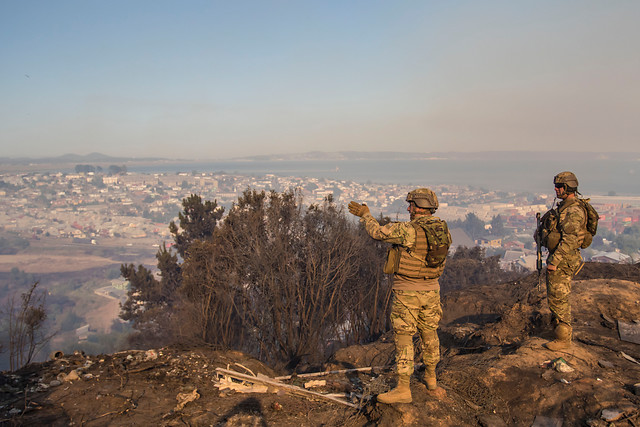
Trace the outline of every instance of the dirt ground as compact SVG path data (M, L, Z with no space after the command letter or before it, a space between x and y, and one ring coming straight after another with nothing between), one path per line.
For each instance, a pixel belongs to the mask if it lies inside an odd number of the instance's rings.
M0 255L0 272L9 272L12 268L17 267L26 273L58 273L82 270L111 265L118 265L114 261L103 257L88 255L77 256L57 255L23 254L15 255Z
M587 264L575 279L571 298L574 321L574 343L569 351L551 352L542 345L551 337L544 287L538 288L535 274L516 282L475 287L446 295L442 300L445 314L440 330L442 360L438 366L439 389L430 393L417 378L412 378L413 403L390 405L377 403L374 396L393 387L393 346L389 335L374 343L341 349L326 363L325 372L312 376L302 375L275 380L285 372L277 372L240 352L170 348L95 356L63 355L42 364L31 365L18 372L0 374L0 418L3 425L76 425L99 426L123 425L306 426L430 425L449 426L639 426L640 422L640 389L633 387L640 382L640 345L619 339L618 321L637 325L640 320L640 267ZM249 393L226 389L216 368L228 369L257 378ZM308 390L325 396L304 392L304 386L314 381L318 386Z
M38 274L65 273L110 266L118 266L123 263L133 262L137 264L152 265L156 264L155 254L158 250L152 245L160 243L157 238L135 239L103 239L99 245L81 244L74 244L68 239L44 238L40 240L32 240L28 249L17 254L9 255L0 255L0 272L9 272L13 268L18 268L25 273ZM104 256L95 253L107 249L113 249L111 256Z

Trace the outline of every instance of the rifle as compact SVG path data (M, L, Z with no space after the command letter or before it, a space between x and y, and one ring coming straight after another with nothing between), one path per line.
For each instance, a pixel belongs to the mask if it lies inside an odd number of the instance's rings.
M542 237L541 216L539 211L536 214L536 257L537 255L536 262L536 266L538 273L538 284L537 282L538 291L540 290L540 286L542 269L542 247L541 243Z

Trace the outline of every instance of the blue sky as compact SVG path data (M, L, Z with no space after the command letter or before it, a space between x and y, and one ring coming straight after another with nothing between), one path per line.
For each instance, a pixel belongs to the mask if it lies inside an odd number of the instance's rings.
M291 1L40 0L4 0L0 4L0 157L30 157L97 152L117 156L152 156L209 159L311 151L450 151L529 150L639 151L640 128L640 2L628 0L506 1Z

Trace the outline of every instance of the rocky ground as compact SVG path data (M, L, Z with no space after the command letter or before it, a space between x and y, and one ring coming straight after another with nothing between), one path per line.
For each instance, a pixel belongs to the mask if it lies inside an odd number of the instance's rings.
M206 349L166 348L95 356L59 354L48 362L31 365L19 371L0 373L0 422L4 425L100 425L329 426L401 425L486 426L609 426L640 426L640 384L640 344L631 342L628 328L622 341L619 327L640 327L640 266L587 264L574 280L572 299L574 323L574 344L569 351L551 352L542 346L551 337L544 288L538 289L535 273L517 282L475 287L443 297L445 315L440 330L442 357L438 370L440 389L430 393L416 378L412 380L413 403L392 405L376 403L375 395L393 386L393 348L389 335L375 343L341 349L327 362L323 372L286 376L241 353Z

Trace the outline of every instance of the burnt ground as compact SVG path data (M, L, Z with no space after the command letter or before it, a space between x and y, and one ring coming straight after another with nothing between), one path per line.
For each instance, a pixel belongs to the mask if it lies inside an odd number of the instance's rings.
M456 426L548 425L561 426L640 426L640 397L634 393L634 384L640 383L640 344L620 340L618 320L630 324L640 320L640 266L588 264L578 273L573 286L574 345L569 351L551 352L542 346L551 336L544 287L537 288L537 273L516 282L474 287L446 295L443 299L445 316L440 330L442 359L438 367L440 389L430 393L416 378L412 379L413 403L390 405L377 403L374 396L391 388L395 381L389 365L393 362L393 347L389 335L372 344L342 348L326 363L324 371L352 370L347 372L280 379L281 383L302 388L312 381L324 381L311 390L318 393L333 393L351 406L312 396L290 387L274 386L246 393L217 387L216 367L251 375L263 375L271 380L287 373L277 372L240 352L205 349L162 348L149 351L127 351L105 356L59 355L54 360L29 366L19 371L0 373L0 422L4 425L83 425L92 426L129 425L300 426L433 425ZM374 367L367 371L353 371L360 367Z

